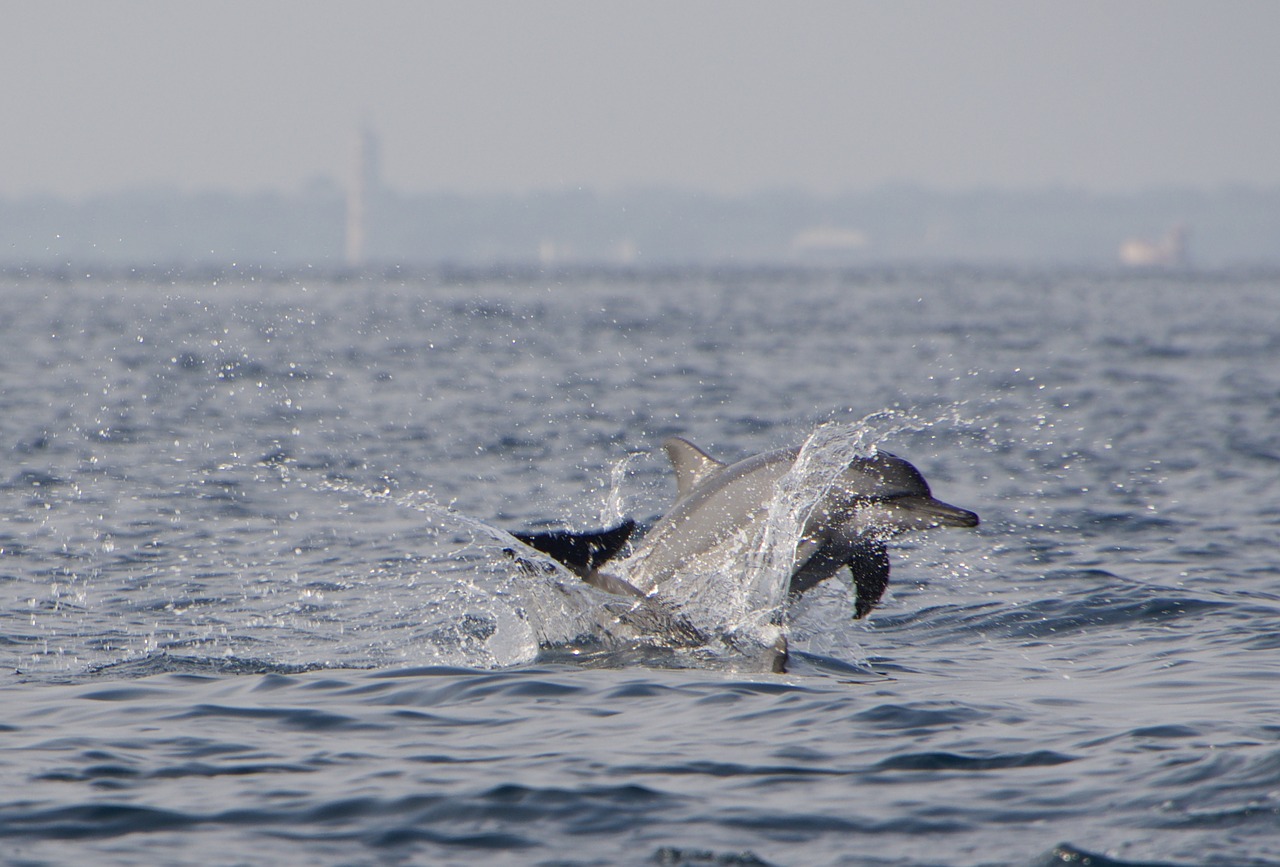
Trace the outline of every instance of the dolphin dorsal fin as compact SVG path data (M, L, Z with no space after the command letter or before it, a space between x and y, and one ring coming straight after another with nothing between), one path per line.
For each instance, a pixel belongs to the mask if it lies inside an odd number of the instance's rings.
M676 473L677 487L677 501L684 499L706 479L726 465L711 457L687 440L680 437L671 437L664 442L663 446Z

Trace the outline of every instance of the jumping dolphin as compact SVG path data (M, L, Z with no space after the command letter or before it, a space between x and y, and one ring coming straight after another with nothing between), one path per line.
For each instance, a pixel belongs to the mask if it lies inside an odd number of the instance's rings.
M726 466L685 439L673 436L663 444L676 474L677 496L673 508L657 522L620 566L627 579L600 570L625 547L636 525L631 521L609 530L585 534L561 532L517 535L522 542L558 560L595 587L620 595L645 598L729 539L762 527L781 480L794 468L802 450L798 447L763 453ZM848 566L856 589L855 618L862 618L876 606L888 584L890 568L885 541L904 532L950 526L971 528L979 524L979 515L935 499L921 473L909 462L885 452L851 459L810 510L792 559L788 591L792 600Z

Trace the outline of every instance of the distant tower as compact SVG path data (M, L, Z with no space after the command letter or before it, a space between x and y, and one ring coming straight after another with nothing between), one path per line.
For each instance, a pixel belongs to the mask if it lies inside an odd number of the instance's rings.
M379 194L381 189L379 143L375 134L369 125L364 124L357 133L355 166L347 196L346 263L351 266L358 266L364 263L368 217L371 204Z

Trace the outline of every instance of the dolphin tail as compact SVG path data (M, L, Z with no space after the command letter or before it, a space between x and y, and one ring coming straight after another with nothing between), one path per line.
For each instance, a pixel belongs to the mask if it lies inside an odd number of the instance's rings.
M889 583L890 563L885 543L881 541L869 541L857 546L847 562L851 572L856 590L855 619L861 619L877 605Z
M575 533L568 531L555 531L540 533L512 533L514 537L524 544L553 558L578 576L586 578L596 572L599 567L617 555L627 543L636 528L636 521L627 519L616 527L604 530L582 533Z
M611 594L627 598L626 602L609 603L607 607L624 623L641 634L660 636L670 647L698 647L707 643L707 637L679 611L664 600L647 595L623 579L599 570L600 566L616 556L625 546L636 528L635 520L626 519L618 526L605 530L582 533L559 531L540 533L512 533L514 537L523 543L551 557L582 578L585 583Z
M590 585L615 595L645 599L647 595L622 578L600 571L600 567L613 558L624 548L636 527L636 521L626 518L620 525L609 529L579 533L568 531L553 531L542 533L511 533L514 537L526 545L551 557ZM510 549L503 549L510 556L515 557L515 552Z

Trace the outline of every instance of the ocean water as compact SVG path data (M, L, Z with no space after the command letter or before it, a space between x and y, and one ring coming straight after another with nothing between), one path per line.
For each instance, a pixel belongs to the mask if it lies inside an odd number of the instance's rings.
M0 295L0 860L21 864L1260 865L1280 860L1280 274L1146 274L940 270L702 271L394 275L350 280L232 274L204 279L9 275ZM903 537L893 545L891 590L868 619L855 622L848 582L832 579L787 612L790 670L775 675L749 650L673 648L614 636L600 596L543 561L513 562L507 529L602 527L627 514L651 522L675 494L659 443L678 433L726 460L803 442L815 434L853 449L884 448L913 461L941 499L979 512L982 527ZM741 580L742 564L724 563L725 581Z

